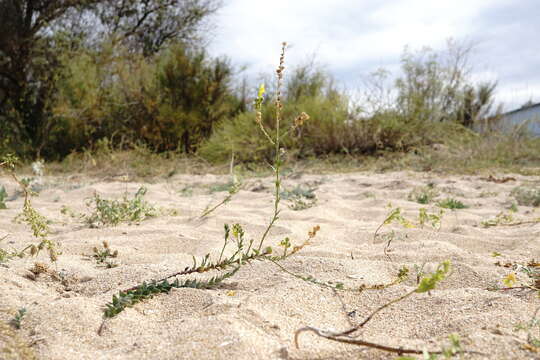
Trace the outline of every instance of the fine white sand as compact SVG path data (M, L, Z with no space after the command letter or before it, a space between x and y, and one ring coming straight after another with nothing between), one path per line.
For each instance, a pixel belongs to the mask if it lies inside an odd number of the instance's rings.
M515 331L516 325L529 321L540 302L537 294L528 290L490 291L494 286L503 287L502 279L515 269L495 265L495 262L528 264L532 259L540 260L540 224L483 228L480 223L506 210L514 202L510 192L516 186L540 182L540 178L515 175L516 180L501 184L486 181L477 176L443 176L427 173L398 172L381 174L371 173L296 176L284 180L285 189L299 185L316 187L317 205L295 212L283 201L281 218L269 237L267 245L275 245L286 236L298 245L314 225L322 227L312 244L281 264L290 271L322 281L342 282L349 288L391 282L404 264L412 274L406 282L386 289L337 293L288 275L269 262L256 262L244 267L216 290L176 289L133 306L105 323L100 337L97 333L103 319L103 307L117 291L173 273L192 264L192 256L218 255L223 242L223 224L241 223L250 238L259 239L273 212L272 178L245 180L243 189L228 203L203 220L197 218L207 206L221 201L228 193L207 191L211 184L228 182L228 177L212 175L176 175L165 182L146 184L131 182L102 182L79 176L67 178L44 177L44 188L34 202L36 209L53 221L51 239L61 243L63 255L49 268L66 279L63 283L44 273L33 281L26 276L35 262L49 263L45 253L36 258L14 259L0 266L0 322L6 324L20 307L28 309L20 330L0 330L0 358L28 358L16 353L27 343L38 359L392 359L398 355L334 342L306 332L300 336L300 348L294 347L294 331L305 326L341 331L360 321L378 307L416 287L415 264L430 272L443 260L452 261L452 275L430 294L418 294L378 313L361 332L359 338L389 346L437 350L448 343L448 334L459 334L463 348L487 354L464 356L476 359L538 359L540 355L525 349L527 331ZM149 188L145 199L163 209L177 209L178 215L165 214L136 224L94 229L59 211L64 204L78 213L89 213L84 203L96 191L106 198L120 198L126 189L132 196L141 184ZM414 187L434 183L441 192L439 199L453 197L470 206L466 210L446 211L440 232L428 227L407 229L399 225L384 226L375 240L373 234L388 212L388 203L402 208L405 217L416 222L421 205L406 198ZM22 197L7 202L8 210L0 210L0 231L1 247L19 249L33 240L27 225L12 221L22 208ZM87 255L105 239L119 254L116 268L99 267ZM519 205L515 219L529 220L540 217L538 209ZM0 178L11 196L17 185L8 178ZM395 232L387 256L383 253L391 230ZM517 270L518 281L527 281L527 275ZM431 212L438 210L432 205L426 205Z

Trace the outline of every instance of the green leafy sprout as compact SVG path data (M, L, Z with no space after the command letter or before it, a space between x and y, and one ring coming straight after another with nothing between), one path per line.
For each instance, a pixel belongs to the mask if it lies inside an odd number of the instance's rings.
M7 198L7 194L6 190L4 186L0 186L0 210L5 209L7 209L5 202Z
M20 187L24 195L24 200L22 212L16 218L29 225L34 237L38 240L38 244L30 244L16 254L23 256L27 251L33 256L39 254L41 250L46 249L52 262L56 261L59 254L58 244L49 238L50 230L49 225L50 221L48 220L35 209L32 204L31 198L37 195L30 187L28 181L24 181L19 178L15 171L18 159L15 155L9 154L0 159L0 167L10 175Z
M282 199L290 201L290 204L287 206L292 210L297 211L307 209L313 207L317 202L317 198L315 192L315 188L308 187L308 188L299 185L290 190L282 190L281 195Z
M10 324L16 329L20 329L22 321L27 312L26 308L22 307L24 308L20 308L12 319L11 318Z
M464 209L469 207L460 201L452 198L446 198L446 199L439 201L437 204L439 207L453 210L460 209Z
M98 265L103 265L108 268L113 268L119 265L111 260L118 257L118 250L112 251L107 241L102 241L102 248L94 247L93 252L92 258L94 258Z
M439 191L436 189L434 184L430 183L428 185L421 187L417 187L412 190L408 195L408 200L417 202L417 203L426 205L433 201L433 199L439 195Z
M121 200L112 200L102 198L99 194L95 193L93 197L88 201L86 205L94 210L88 215L84 216L85 221L92 227L106 226L108 225L115 226L122 222L136 223L157 215L155 207L143 199L147 191L146 187L140 187L132 199L128 199L127 191Z

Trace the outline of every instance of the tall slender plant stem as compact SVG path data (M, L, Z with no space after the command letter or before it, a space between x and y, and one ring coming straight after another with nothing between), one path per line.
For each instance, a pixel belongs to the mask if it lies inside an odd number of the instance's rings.
M274 212L269 224L262 236L257 250L261 251L264 242L274 224L279 218L280 209L279 209L281 186L280 174L281 160L280 135L280 128L282 104L281 99L281 90L283 83L284 59L285 55L286 43L283 41L280 58L279 66L276 70L277 78L277 91L275 104L276 110L276 131L274 144L275 146L275 155L273 168L275 175L275 189Z

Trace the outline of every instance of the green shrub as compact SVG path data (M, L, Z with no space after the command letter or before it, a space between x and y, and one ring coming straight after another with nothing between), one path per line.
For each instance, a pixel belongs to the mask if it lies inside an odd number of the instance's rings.
M91 147L100 139L107 138L113 147L125 147L131 143L142 143L157 151L180 150L191 153L201 141L209 137L215 123L232 116L242 107L232 89L232 67L226 58L210 58L204 50L180 44L171 45L168 49L151 58L131 53L124 49L105 44L99 53L90 51L71 54L64 57L64 72L59 83L59 90L54 108L55 124L50 140L52 153L64 156L71 152Z

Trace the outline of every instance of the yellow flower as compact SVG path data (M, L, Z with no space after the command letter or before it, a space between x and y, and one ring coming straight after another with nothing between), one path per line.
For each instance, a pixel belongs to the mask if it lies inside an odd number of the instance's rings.
M258 98L262 98L264 96L265 92L265 88L264 84L261 84L259 88L258 94Z
M511 272L513 273L508 274L503 280L504 285L508 287L513 287L517 282L517 278L515 274L515 273Z

